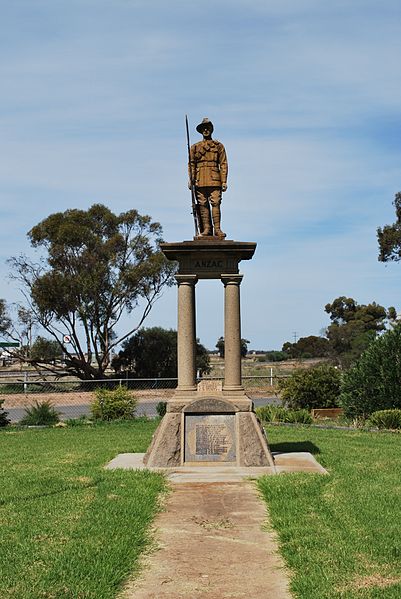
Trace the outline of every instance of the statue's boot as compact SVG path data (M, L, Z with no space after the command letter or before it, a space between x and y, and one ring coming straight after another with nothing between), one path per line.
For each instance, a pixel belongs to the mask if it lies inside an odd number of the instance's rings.
M200 236L211 236L212 234L212 225L210 211L208 206L199 205L199 210L201 218L201 224L202 224Z
M213 206L212 209L212 217L214 228L214 236L218 237L219 239L223 239L227 236L226 235L220 228L221 216L220 206Z

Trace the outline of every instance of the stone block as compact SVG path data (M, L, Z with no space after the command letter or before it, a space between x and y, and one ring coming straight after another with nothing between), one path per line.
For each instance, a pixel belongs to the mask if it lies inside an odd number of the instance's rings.
M274 461L269 449L263 429L257 419L253 412L237 412L238 426L238 435L239 439L238 448L238 458L237 462L239 466L247 467L256 466L274 466Z
M179 466L181 462L181 413L166 413L161 422L154 435L151 443L144 457L144 464L150 467L170 467Z

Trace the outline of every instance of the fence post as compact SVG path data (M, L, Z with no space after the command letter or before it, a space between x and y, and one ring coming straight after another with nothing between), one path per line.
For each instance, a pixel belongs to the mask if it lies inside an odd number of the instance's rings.
M273 367L270 367L270 386L273 387Z
M24 384L23 389L24 387L24 392L26 395L27 391L27 388L28 374L26 370L24 373Z

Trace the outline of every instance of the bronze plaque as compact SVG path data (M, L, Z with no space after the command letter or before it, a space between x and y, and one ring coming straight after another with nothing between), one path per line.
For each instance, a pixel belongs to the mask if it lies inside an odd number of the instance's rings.
M199 414L193 415L189 414L185 416L185 462L236 462L235 414L223 414L215 415Z

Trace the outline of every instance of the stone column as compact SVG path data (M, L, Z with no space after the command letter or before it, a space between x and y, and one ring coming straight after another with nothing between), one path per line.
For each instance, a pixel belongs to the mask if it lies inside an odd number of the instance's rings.
M225 351L225 377L224 381L223 392L243 392L241 376L241 327L240 304L240 286L243 276L236 274L232 275L222 274L221 279L225 287L225 324L224 329Z
M178 381L177 392L183 394L196 391L196 366L195 362L196 340L195 299L195 286L198 279L197 275L176 275L176 279L178 286L178 324L177 347L178 375Z

